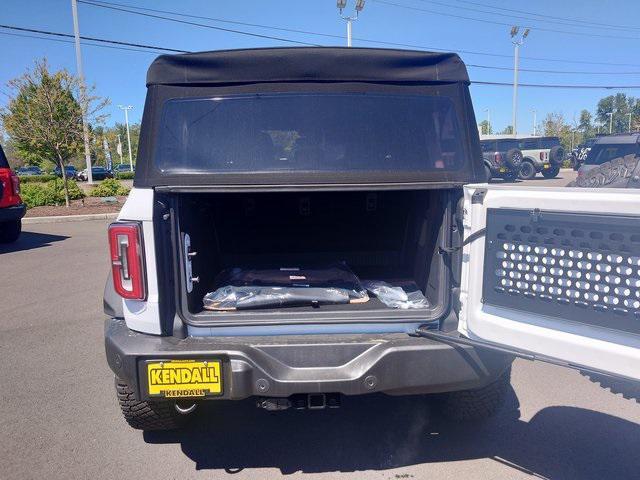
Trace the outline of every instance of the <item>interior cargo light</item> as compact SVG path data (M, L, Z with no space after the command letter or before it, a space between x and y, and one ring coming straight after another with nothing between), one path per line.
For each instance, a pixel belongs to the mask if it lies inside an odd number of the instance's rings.
M146 284L144 264L144 256L141 224L134 222L117 222L111 224L108 229L110 256L115 291L125 299L146 300Z

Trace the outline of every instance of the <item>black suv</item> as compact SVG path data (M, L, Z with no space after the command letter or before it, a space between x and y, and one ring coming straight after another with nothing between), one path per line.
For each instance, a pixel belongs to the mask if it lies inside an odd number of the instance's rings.
M518 177L523 159L523 155L519 147L519 140L510 138L505 138L501 139L484 139L480 141L481 147L486 179L489 182L492 178L500 178L510 182L515 181Z
M573 185L583 187L623 187L630 186L635 187L638 183L637 163L640 156L640 133L626 133L599 137L592 146L586 158L579 169L577 179Z

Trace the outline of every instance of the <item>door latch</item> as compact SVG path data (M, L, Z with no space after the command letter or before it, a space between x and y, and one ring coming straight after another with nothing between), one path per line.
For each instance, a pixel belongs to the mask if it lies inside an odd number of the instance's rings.
M192 259L197 255L197 251L191 251L191 242L189 233L184 233L183 240L185 273L186 285L187 292L190 293L193 291L193 284L199 282L199 277L193 277Z

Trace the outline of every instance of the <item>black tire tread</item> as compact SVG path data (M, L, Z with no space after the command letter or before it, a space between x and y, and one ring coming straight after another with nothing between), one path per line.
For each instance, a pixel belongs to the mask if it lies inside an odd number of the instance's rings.
M520 168L518 172L518 177L521 179L526 180L530 180L536 177L537 171L536 173L536 168L532 161L528 160L523 160L521 164ZM532 175L523 175L522 172L524 166L525 168L525 163L527 167L531 168Z
M504 373L493 382L483 387L476 389L451 392L444 395L442 399L442 411L444 415L450 419L457 421L478 421L486 419L494 415L500 410L504 403L510 387L511 368L509 367Z
M553 167L553 168L542 170L542 174L545 179L549 179L557 177L560 171L560 167Z
M141 401L136 399L133 389L127 384L116 379L116 390L118 402L124 417L128 424L135 429L144 430L169 430L180 428L183 423L183 416L176 411L172 402L164 401L157 402Z
M13 221L5 222L0 223L0 243L12 243L16 241L20 235L22 228L22 223L21 219Z

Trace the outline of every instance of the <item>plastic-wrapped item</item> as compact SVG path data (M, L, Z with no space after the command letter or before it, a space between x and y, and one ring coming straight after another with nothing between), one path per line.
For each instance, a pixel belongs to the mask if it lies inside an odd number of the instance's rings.
M425 308L429 306L428 301L422 292L417 288L411 289L408 292L403 288L399 286L393 286L386 282L377 280L363 280L362 284L368 291L374 295L383 303L387 306L400 309L410 309Z
M315 306L330 304L346 304L351 302L347 291L333 288L279 287L245 286L225 286L205 295L203 299L204 309L217 310L235 310L300 306L308 305Z
M221 272L215 280L216 290L206 294L203 300L204 308L211 310L227 310L310 305L315 306L326 304L361 303L369 300L367 292L362 286L357 276L343 263L321 267L282 267L278 269L248 269L234 268Z

